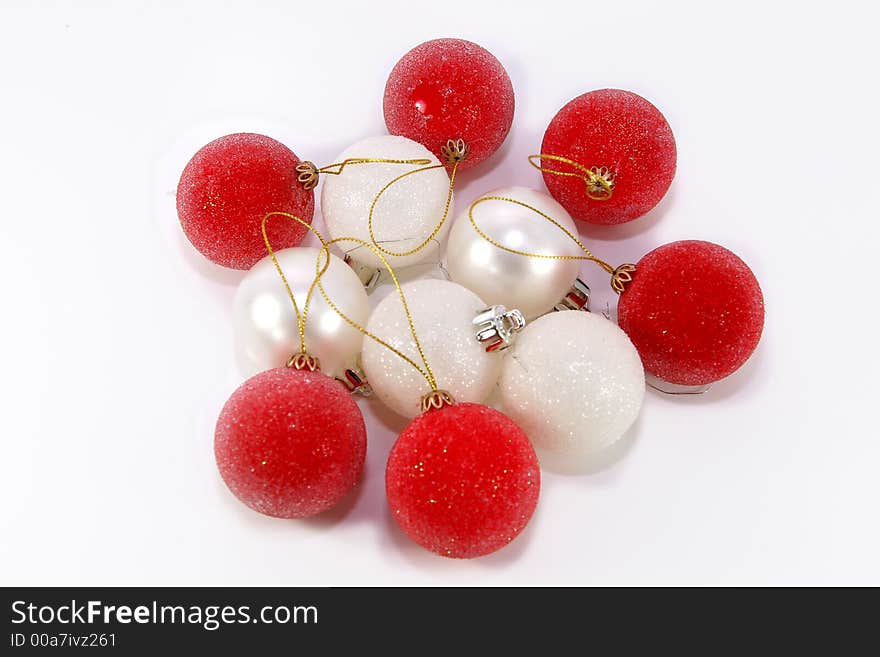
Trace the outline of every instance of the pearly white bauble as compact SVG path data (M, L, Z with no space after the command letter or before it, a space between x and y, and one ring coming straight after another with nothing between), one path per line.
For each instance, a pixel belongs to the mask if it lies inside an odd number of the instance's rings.
M394 183L382 195L375 208L373 219L375 240L384 248L397 254L415 248L430 236L443 214L449 187L449 178L444 167L440 167L410 175ZM356 237L369 243L368 216L371 204L381 189L397 176L428 165L366 163L348 165L340 175L324 175L320 206L326 227L332 237ZM424 159L439 165L439 160L421 144L404 137L387 135L364 139L343 151L335 161L341 162L349 158ZM404 267L422 262L439 260L439 244L448 232L451 215L436 237L417 253L404 257L386 256L392 267ZM345 242L339 244L355 260L370 267L383 268L382 262L370 249Z
M539 452L546 450L557 464L560 456L575 463L606 448L621 438L636 420L641 408L645 392L645 376L639 355L628 337L618 326L601 315L582 311L560 311L540 317L526 326L506 353L499 385L503 409L526 433Z
M242 279L234 299L233 319L237 360L246 375L285 365L290 356L301 351L296 314L283 283L274 267L270 257L266 257L253 266ZM362 334L344 321L324 300L317 287L310 300L305 332L306 346L310 354L317 357L325 374L335 376L354 363L362 345ZM371 308L363 285L351 268L335 255L331 255L329 267L322 277L322 283L330 299L353 320L363 325L368 319ZM307 247L295 247L277 251L276 256L301 311L305 306L307 292L314 278L319 249Z
M518 309L530 319L550 310L564 297L576 280L582 262L578 260L562 260L528 257L504 251L489 243L475 231L466 209L456 220L450 232L447 250L447 265L451 279L474 291L490 305L498 304ZM474 210L474 217L479 227L485 234L506 247L532 253L566 255L584 255L577 245L557 227L527 208L505 201L490 200L479 204ZM562 206L547 194L524 187L506 187L484 195L512 198L537 208L551 217L576 236L577 230L572 219Z
M486 306L477 295L457 284L443 280L423 279L407 283L402 286L422 347L440 388L447 391L459 402L482 402L490 395L496 384L500 372L501 358L498 353L487 353L476 340L472 323L474 316ZM380 400L401 416L412 418L420 412L421 397L431 390L426 381L414 368L388 349L367 337L363 343L362 364L369 383ZM402 303L396 291L392 292L374 308L367 329L401 351L417 363L421 361L412 337Z

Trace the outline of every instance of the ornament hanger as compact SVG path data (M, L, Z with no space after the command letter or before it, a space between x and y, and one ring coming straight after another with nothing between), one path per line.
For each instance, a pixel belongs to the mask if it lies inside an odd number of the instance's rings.
M409 159L365 158L348 158L342 162L334 163L318 168L312 161L302 161L296 166L297 180L305 190L312 190L317 186L319 179L319 174L332 175L341 175L346 167L352 165L375 163L409 165L430 165L431 161L425 158Z
M294 294L272 247L266 229L268 220L274 216L281 216L296 221L315 234L321 243L325 245L326 241L318 230L297 216L286 212L276 211L265 214L261 222L261 231L267 251L291 301L297 318L297 324L300 343L300 352L291 356L287 362L287 367L291 367L297 370L307 369L311 371L320 370L320 361L307 353L305 337L305 328L311 299L318 281L317 277L313 280L308 289L304 308L300 310ZM330 262L328 257L325 269L329 267Z
M447 219L451 204L457 171L461 162L467 158L469 151L467 144L462 139L450 140L441 149L444 162L440 164L435 164L406 172L394 178L381 188L374 198L370 206L368 217L368 230L372 244L383 254L395 257L404 257L418 253L434 240L441 230ZM374 232L373 223L375 208L384 192L394 184L410 175L447 166L451 166L449 186L444 208L441 217L431 233L417 246L409 250L401 252L395 252L384 248L376 237Z
M585 184L585 193L591 200L603 201L611 198L615 184L615 180L609 168L605 166L597 166L587 167L577 161L561 156L546 154L535 154L528 156L529 163L541 172L564 177L574 177L582 179ZM541 160L549 160L563 163L573 167L576 171L565 171L546 167L541 164Z
M423 412L448 406L454 405L455 401L449 392L439 388L414 325L414 320L396 273L382 252L374 245L355 237L338 237L323 243L316 262L316 284L327 305L339 315L348 324L363 334L389 350L417 370L426 380L432 390L421 398L421 407ZM358 245L371 250L382 262L389 274L402 304L412 337L421 361L421 365L398 349L347 316L330 298L320 279L329 266L330 246L341 242L353 242Z
M637 267L631 263L627 263L614 267L608 263L598 258L584 245L578 237L553 218L532 205L513 198L500 196L485 196L475 200L469 207L468 216L471 224L475 231L485 240L497 248L524 257L564 260L583 260L593 262L611 275L611 288L620 295L625 289L627 284L632 281L632 275ZM555 226L564 233L583 251L584 255L565 255L533 253L512 248L503 245L487 235L479 227L474 216L474 209L480 204L489 201L501 201L514 204L527 209L542 217Z

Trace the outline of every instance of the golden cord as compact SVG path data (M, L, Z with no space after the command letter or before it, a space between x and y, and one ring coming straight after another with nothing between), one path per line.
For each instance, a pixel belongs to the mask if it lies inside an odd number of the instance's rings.
M454 140L450 139L441 149L444 163L426 166L406 172L394 178L382 187L373 200L370 206L368 216L368 231L372 244L385 255L396 257L404 257L412 255L422 250L439 234L447 219L451 205L456 177L460 163L466 159L469 153L469 147L462 139ZM418 246L403 252L394 252L383 247L375 235L373 224L375 209L381 197L391 186L410 175L430 170L447 167L452 166L447 194L442 215L432 231Z
M561 156L546 154L534 154L527 157L529 163L539 171L563 177L575 177L583 180L585 184L586 194L590 199L601 201L611 199L615 182L612 174L609 168L604 166L587 167L577 161ZM563 163L573 167L576 171L566 171L545 167L541 163L544 159Z
M282 281L296 314L300 346L300 354L292 355L287 365L299 369L307 368L313 370L318 369L319 365L314 357L308 356L305 341L305 328L311 298L319 278L313 280L307 292L305 306L301 312L290 285L281 267L268 237L266 225L269 219L274 216L282 216L297 222L315 234L323 245L328 244L321 233L307 222L295 215L286 212L274 211L266 214L263 218L261 224L261 230L264 242L268 253L278 274ZM301 358L297 360L299 356L307 357L305 360ZM329 257L327 265L329 267Z
M296 313L301 350L299 354L292 355L288 362L288 366L298 369L319 369L318 359L307 354L305 342L305 328L310 302L315 289L317 287L328 306L349 325L394 353L417 370L426 380L431 388L431 392L422 398L422 411L453 404L454 401L449 393L439 390L436 380L416 331L413 318L397 275L384 256L377 248L363 240L353 237L340 237L327 241L319 231L297 216L286 212L276 211L265 214L260 225L265 245L275 268L285 288ZM321 278L330 266L330 247L334 244L347 241L355 243L371 250L382 262L389 273L402 304L413 340L422 362L421 366L408 356L347 316L330 298L323 286ZM266 224L272 216L282 216L298 222L316 235L322 245L316 260L316 274L307 292L305 306L301 312L288 280L281 267L267 234Z
M578 237L550 216L532 205L509 197L497 196L485 196L475 200L469 207L468 214L470 222L475 231L485 240L494 246L504 251L525 257L561 260L582 260L594 262L612 276L611 287L619 294L623 292L626 286L632 279L632 274L635 270L635 265L628 263L615 267L595 256L582 242ZM584 255L569 255L543 254L524 251L505 246L487 235L477 224L474 214L474 210L478 205L488 201L501 201L511 203L527 209L542 217L555 226L566 235L583 251Z
M348 158L341 162L333 163L319 168L310 161L303 161L294 168L298 174L297 179L306 191L316 188L320 174L333 175L341 175L346 167L350 165L373 163L412 165L428 165L432 163L428 158L406 159L368 158Z
M436 380L416 331L413 318L401 286L396 274L383 254L370 243L355 237L339 237L324 243L316 263L316 278L317 286L325 301L344 321L364 335L372 339L394 353L417 370L427 381L433 392L438 391ZM347 316L329 297L321 282L321 278L329 265L329 246L341 242L353 242L359 245L370 249L376 256L380 258L384 266L389 273L402 304L415 345L422 362L421 366L408 356Z

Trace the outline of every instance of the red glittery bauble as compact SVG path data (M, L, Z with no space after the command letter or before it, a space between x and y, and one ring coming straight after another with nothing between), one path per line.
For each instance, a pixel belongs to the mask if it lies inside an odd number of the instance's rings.
M262 218L269 212L280 211L291 213L310 223L314 213L314 195L297 182L296 166L300 163L299 158L284 145L266 136L248 133L239 133L225 136L211 142L198 151L184 168L177 190L177 210L184 232L194 247L210 260L222 266L246 270L267 254L261 231ZM275 250L298 245L308 230L292 220L278 219L267 224L267 234Z
M302 518L317 514L333 506L355 486L361 475L366 453L366 430L359 408L341 384L321 373L279 368L262 372L249 379L234 392L225 405L217 422L215 434L215 457L221 476L234 495L254 510L267 515L282 518Z
M391 511L396 521L412 540L429 550L448 557L469 558L485 555L500 549L519 535L533 514L538 500L540 485L540 472L535 452L523 431L505 415L489 407L472 403L460 403L421 414L405 428L392 448L386 469L386 489Z
M618 310L619 325L629 336L640 354L646 371L665 382L689 386L706 385L729 375L743 365L756 348L762 332L764 319L763 296L758 282L751 270L738 256L723 247L705 241L680 241L662 246L647 254L639 261L632 281L620 296Z
M566 157L588 168L607 167L613 179L612 197L604 200L595 200L587 197L584 179L544 173L544 181L550 193L574 218L594 224L620 224L636 219L651 210L664 196L671 184L676 170L676 146L671 128L659 110L641 96L624 90L604 89L583 94L571 101L558 112L547 128L542 145L542 154ZM571 165L546 159L541 162L544 168L577 173Z
M421 143L443 161L441 147L451 139L463 139L469 148L469 155L458 168L464 169L475 165L489 157L501 146L511 127L514 111L514 93L511 81L503 66L491 53L474 43L459 39L444 38L426 42L414 48L401 58L389 75L384 94L384 113L387 129L393 135L400 135Z

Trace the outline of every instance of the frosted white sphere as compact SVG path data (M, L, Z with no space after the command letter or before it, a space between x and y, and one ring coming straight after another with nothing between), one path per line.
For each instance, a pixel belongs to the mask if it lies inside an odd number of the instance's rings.
M410 282L402 285L421 344L440 388L447 391L459 402L483 402L493 391L499 376L502 359L499 353L487 353L476 340L472 323L474 316L486 306L479 297L462 286L444 280L424 279ZM392 352L370 338L364 338L362 364L370 385L381 401L401 416L411 418L420 413L421 397L431 390L428 383L415 369ZM368 330L421 364L398 293L394 290L375 307L368 324Z
M581 266L581 260L560 260L528 257L507 252L489 243L475 231L466 210L458 216L450 232L447 250L447 265L451 279L474 291L490 305L498 304L518 309L530 319L550 310L564 297L576 280ZM550 222L528 209L509 202L492 200L481 203L474 209L475 221L485 234L504 246L532 253L567 255L580 255L584 254L572 240ZM562 206L547 194L524 187L507 187L482 195L513 198L533 206L550 216L575 235L577 230L572 219Z
M544 449L556 464L561 457L572 462L567 465L573 466L616 442L627 432L639 414L645 393L645 376L639 355L628 337L617 325L598 314L579 311L560 311L540 317L527 325L505 356L499 386L503 409L526 433L540 454Z
M449 188L449 177L444 167L413 174L396 182L383 193L374 211L373 228L377 242L385 249L399 253L415 248L431 234L442 216ZM368 163L348 165L341 175L324 175L321 199L321 208L326 227L332 237L357 237L369 243L368 216L371 203L381 189L395 177L426 165ZM349 158L424 159L439 165L439 160L421 144L404 137L387 135L364 139L343 151L334 162L341 162ZM392 267L402 267L424 262L439 260L439 244L448 232L452 210L450 205L450 215L438 235L418 253L403 257L386 256ZM343 242L338 245L360 263L376 268L383 268L381 260L369 249Z
M234 299L233 319L237 361L246 375L285 365L290 356L301 351L296 314L282 281L268 255L251 268L241 281ZM317 287L310 301L305 333L308 352L319 359L322 371L330 376L335 376L354 363L362 345L362 334L344 321L324 300ZM353 270L335 255L331 255L329 267L322 277L322 283L330 299L353 320L363 325L369 319L370 307L364 287ZM275 253L300 309L304 309L308 290L314 278L319 249L307 247L293 247Z

